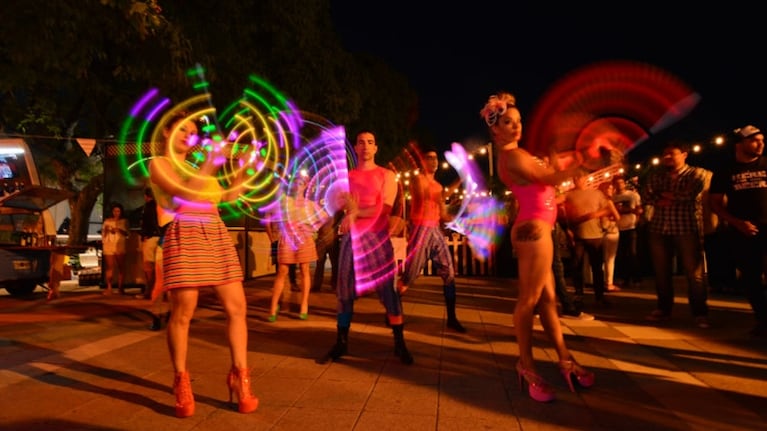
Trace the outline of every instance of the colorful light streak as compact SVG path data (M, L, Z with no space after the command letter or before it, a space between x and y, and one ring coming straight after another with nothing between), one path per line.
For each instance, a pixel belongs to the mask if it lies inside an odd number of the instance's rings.
M585 157L589 170L597 170L617 162L620 157L647 140L652 133L656 133L683 118L700 102L700 96L674 75L658 67L645 63L629 61L605 61L586 66L576 70L553 85L544 95L532 111L525 130L524 147L537 156L548 156L554 152L565 157L573 152L599 154L595 157Z
M504 210L503 204L490 195L481 195L476 192L485 188L482 174L475 162L471 160L462 145L453 142L450 150L445 152L445 158L459 175L466 191L460 207L452 221L446 223L446 228L462 234L467 238L469 245L479 260L484 260L490 255L499 241L503 226L501 222Z

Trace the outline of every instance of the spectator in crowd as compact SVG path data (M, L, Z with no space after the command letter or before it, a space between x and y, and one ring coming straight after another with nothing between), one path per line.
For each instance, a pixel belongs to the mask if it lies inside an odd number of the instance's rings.
M585 286L584 267L587 257L591 271L592 283L596 304L602 306L610 306L609 302L605 297L605 281L603 265L604 256L603 255L604 233L601 221L602 217L617 216L617 212L613 215L614 206L607 196L598 189L593 187L587 187L588 176L578 175L573 178L575 187L567 192L565 199L565 209L569 228L573 231L574 243L573 272L573 282L576 294L576 300L582 301Z
M304 177L299 176L289 183L287 196L280 200L279 208L277 212L279 229L278 252L278 267L273 286L273 292L268 321L272 322L276 321L280 308L279 304L281 299L285 283L288 277L289 265L296 265L300 267L301 278L300 282L301 300L299 318L305 321L308 317L308 312L311 284L310 263L317 261L317 252L314 238L315 230L312 221L319 220L320 208L312 201L304 197L308 182Z
M706 183L701 196L702 204L703 242L705 262L704 271L707 284L710 291L718 293L729 292L736 292L738 286L734 255L731 251L731 244L727 230L727 223L722 220L712 208L710 196L710 188L713 172L707 170Z
M155 269L157 249L160 236L160 227L158 223L157 210L157 204L151 186L144 189L144 197L145 203L143 207L142 214L140 231L142 251L142 257L143 269L145 277L145 285L142 293L136 296L137 299L151 299L155 281L156 273Z
M574 245L572 235L568 233L567 229L563 227L564 222L564 216L563 201L557 205L558 209L558 217L555 223L552 232L553 246L553 262L552 267L555 285L555 292L558 300L561 306L561 317L567 319L574 319L590 321L595 319L593 315L581 311L582 301L577 303L567 290L565 265L562 256L561 246L560 242L563 241L568 250L569 248L571 256ZM564 194L558 197L564 199Z
M755 324L750 332L752 336L767 337L767 293L763 279L767 272L767 159L763 154L765 144L764 135L759 129L751 125L747 125L734 131L733 136L735 142L734 159L719 167L712 177L709 197L712 209L729 227L733 243L732 250L737 258L737 265L741 272L741 279L748 299L754 313Z
M626 181L622 176L616 176L613 180L615 191L612 200L620 216L617 222L619 234L618 248L616 258L615 277L623 281L624 287L632 286L638 288L642 280L638 265L638 240L637 227L638 219L643 212L640 194L634 190L628 188Z
M653 214L648 227L649 234L648 243L654 270L657 298L657 309L647 316L647 320L655 322L665 321L671 318L674 301L674 294L672 281L673 271L673 263L675 252L686 276L688 291L688 301L695 324L700 328L706 328L710 326L708 318L707 290L703 282L703 242L701 194L704 188L706 174L704 169L688 165L686 161L688 154L688 145L680 141L671 141L663 148L662 166L649 174L643 189L643 201L653 206Z
M337 286L338 274L339 244L339 238L338 231L343 215L343 211L338 211L331 217L329 217L317 231L317 237L315 242L317 255L317 260L313 278L311 291L316 292L320 291L324 281L326 262L329 258L331 266L331 275L330 284L334 292Z
M129 233L127 219L124 218L124 209L121 203L114 202L110 206L110 211L111 217L105 219L103 223L101 234L102 238L102 251L105 263L105 277L106 289L103 295L111 295L113 291L112 287L116 272L118 290L121 295L125 293L123 284L124 280L126 253L126 244Z
M614 192L614 187L612 181L601 182L598 188L603 192L608 199L608 206L612 206L614 210L599 219L604 233L603 238L603 265L605 281L605 291L608 292L621 290L614 283L615 265L620 233L617 225L617 221L620 215L613 202Z

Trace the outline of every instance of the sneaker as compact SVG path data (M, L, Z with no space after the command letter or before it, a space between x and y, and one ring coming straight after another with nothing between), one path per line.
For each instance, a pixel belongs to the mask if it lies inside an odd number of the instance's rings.
M653 312L648 315L645 319L649 321L656 322L661 322L670 320L671 317L670 314L664 312L660 310L654 310Z
M563 314L560 318L567 319L590 321L595 320L594 316L584 312L577 312L579 313L571 314Z
M702 329L706 329L710 328L710 325L708 320L706 316L699 316L695 317L695 323L697 327Z

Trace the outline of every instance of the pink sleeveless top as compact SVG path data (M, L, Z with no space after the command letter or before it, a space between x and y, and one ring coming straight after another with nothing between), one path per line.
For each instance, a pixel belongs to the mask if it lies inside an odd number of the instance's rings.
M376 208L377 217L367 218L362 218L358 217L352 229L358 233L362 233L372 229L374 231L388 230L388 217L382 217L383 205L383 193L386 170L382 167L378 167L368 170L364 170L354 169L349 172L349 187L350 193L357 196L359 209L365 209L373 207Z
M555 200L555 190L553 186L542 184L530 184L522 185L511 183L510 189L516 198L519 204L519 211L514 223L532 220L539 220L544 221L553 226L556 220L557 214Z

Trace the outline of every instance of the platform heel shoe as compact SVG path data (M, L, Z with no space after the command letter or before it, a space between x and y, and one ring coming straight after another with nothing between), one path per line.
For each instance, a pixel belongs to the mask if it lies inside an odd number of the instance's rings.
M527 383L528 395L534 400L540 402L552 402L555 398L555 391L543 378L531 371L524 369L519 362L516 363L516 369L520 391L524 392L524 383Z
M246 368L237 368L233 366L230 371L227 377L227 385L229 389L229 402L231 403L233 399L232 393L237 394L238 408L239 413L249 413L256 410L259 403L259 399L251 393L250 380L250 370Z
M179 418L184 418L192 416L195 410L195 403L192 391L190 377L188 371L180 372L175 375L173 390L176 398L175 409L176 416Z
M594 373L587 370L579 365L573 358L566 360L560 360L558 366L563 377L567 382L571 392L575 392L575 383L584 388L588 388L594 385L595 381L595 377Z

